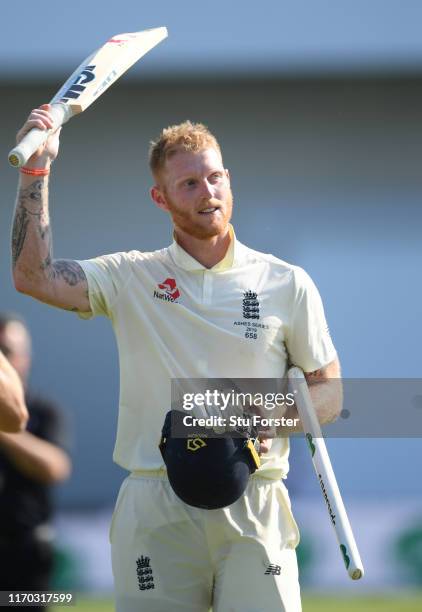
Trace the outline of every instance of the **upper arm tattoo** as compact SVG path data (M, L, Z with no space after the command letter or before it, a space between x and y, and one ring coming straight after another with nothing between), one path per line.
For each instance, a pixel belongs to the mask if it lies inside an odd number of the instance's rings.
M54 278L60 278L64 280L69 286L74 286L81 282L87 282L86 276L80 264L75 261L71 260L55 260L52 265Z
M308 384L311 384L324 381L326 378L326 370L325 368L321 368L312 372L306 373L305 374Z
M305 373L305 377L309 385L326 382L335 379L340 378L340 365L337 358L325 366L312 372Z

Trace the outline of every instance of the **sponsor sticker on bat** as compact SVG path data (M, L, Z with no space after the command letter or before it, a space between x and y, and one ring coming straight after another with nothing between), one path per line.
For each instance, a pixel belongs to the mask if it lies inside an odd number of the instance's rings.
M84 68L75 79L73 82L60 99L60 101L65 103L69 101L69 99L76 99L84 92L86 88L86 84L90 82L95 79L94 71L96 67L95 65L89 65Z

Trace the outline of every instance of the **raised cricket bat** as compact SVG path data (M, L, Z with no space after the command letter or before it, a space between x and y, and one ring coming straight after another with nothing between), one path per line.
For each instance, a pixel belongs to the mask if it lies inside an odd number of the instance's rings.
M123 74L146 53L167 37L167 29L162 27L131 33L117 34L107 41L104 45L89 56L82 62L63 85L50 102L52 106L51 113L54 119L54 128L47 130L42 130L35 128L28 132L19 144L10 151L8 159L12 166L17 167L23 166L33 154L47 139L52 132L65 123L72 117L82 112L87 108Z
M329 514L332 525L335 531L340 550L347 572L354 581L363 577L364 570L357 546L341 495L328 453L303 371L297 367L291 367L288 372L289 384L295 394L295 401L300 419L311 454L313 464L318 480Z

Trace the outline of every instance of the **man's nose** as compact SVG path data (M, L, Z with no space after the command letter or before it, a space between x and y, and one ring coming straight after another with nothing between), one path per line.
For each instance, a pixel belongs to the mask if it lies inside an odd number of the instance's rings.
M204 179L201 183L201 196L205 198L210 198L214 196L214 192L213 187L207 179Z

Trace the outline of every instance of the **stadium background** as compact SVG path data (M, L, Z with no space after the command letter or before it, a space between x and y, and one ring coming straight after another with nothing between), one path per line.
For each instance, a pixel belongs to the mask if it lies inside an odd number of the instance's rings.
M331 331L342 363L345 378L421 378L421 209L422 41L420 34L422 7L416 0L398 1L279 2L263 1L255 5L217 0L207 7L192 1L160 3L159 7L136 2L121 2L118 9L108 9L99 1L39 8L26 1L1 8L6 27L0 39L2 112L0 118L4 161L17 129L31 108L47 100L82 58L115 33L167 25L170 36L85 113L63 130L61 155L55 165L51 188L51 211L56 257L78 259L121 250L162 248L172 240L168 220L148 199L147 144L164 126L188 118L206 123L221 141L226 166L231 170L235 202L234 223L238 238L250 246L302 266L312 275L322 294ZM107 320L83 322L71 314L48 308L16 293L11 284L9 266L9 234L17 173L3 163L0 167L2 190L0 256L1 310L16 310L26 317L34 337L33 385L61 401L73 422L73 479L58 491L58 530L64 565L69 553L78 561L71 578L78 586L99 591L110 589L106 533L112 505L124 472L111 463L118 394L118 366L114 338ZM368 573L362 584L352 584L345 574L302 440L294 440L290 488L303 535L304 585L325 591L342 589L356 593L422 586L422 486L419 472L421 445L417 429L412 439L329 439L329 449ZM397 406L397 419L407 419L407 407Z

